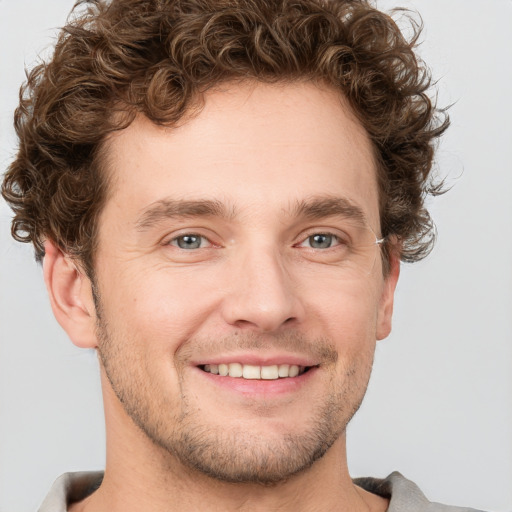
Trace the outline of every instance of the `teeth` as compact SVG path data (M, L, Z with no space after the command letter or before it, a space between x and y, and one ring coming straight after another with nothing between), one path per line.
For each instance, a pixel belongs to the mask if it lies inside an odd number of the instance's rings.
M287 364L282 364L284 365L279 365L278 372L278 377L284 378L289 376L289 370L290 366Z
M229 369L229 376L232 377L242 377L243 375L243 367L241 364L237 363L232 363L228 365Z
M278 379L279 375L278 365L274 365L272 366L265 366L261 367L261 378L264 379L269 380L273 380Z
M299 372L299 367L295 365L291 365L289 369L289 377L294 377L298 376Z
M261 369L259 366L247 365L243 365L243 378L246 379L261 379Z
M275 380L279 378L297 377L306 371L304 366L284 364L280 365L261 366L251 365L243 365L239 363L229 363L231 364L207 365L203 366L204 371L217 375L254 380Z

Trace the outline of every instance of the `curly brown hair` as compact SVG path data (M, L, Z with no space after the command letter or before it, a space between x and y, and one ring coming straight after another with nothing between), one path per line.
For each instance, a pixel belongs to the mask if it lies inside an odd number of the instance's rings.
M392 18L374 8L368 0L81 0L76 3L67 25L62 29L51 62L36 65L20 91L20 104L15 113L15 128L20 141L18 154L5 176L1 193L15 212L11 231L16 240L33 243L38 261L44 256L44 241L49 238L68 254L78 259L92 276L98 216L108 194L107 172L102 167L102 148L108 134L128 126L139 113L157 124L172 126L198 104L196 100L211 87L224 81L252 79L268 83L298 80L320 81L338 89L347 99L373 142L378 169L382 236L395 235L401 242L401 260L417 261L429 253L434 241L434 226L423 202L427 195L441 192L431 177L435 142L448 126L448 117L430 98L431 75L414 51L422 25L409 16L413 36L407 41Z

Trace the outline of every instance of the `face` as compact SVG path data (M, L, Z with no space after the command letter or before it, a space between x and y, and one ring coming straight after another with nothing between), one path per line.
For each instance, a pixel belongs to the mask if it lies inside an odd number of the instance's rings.
M107 142L108 164L113 176L110 197L101 216L96 268L98 349L108 384L128 415L160 451L189 467L227 482L276 482L312 465L341 435L362 400L368 382L376 339L388 335L395 273L383 276L381 256L375 241L379 234L378 193L370 141L342 98L332 90L308 84L269 85L239 84L208 92L202 112L175 129L157 127L142 117Z

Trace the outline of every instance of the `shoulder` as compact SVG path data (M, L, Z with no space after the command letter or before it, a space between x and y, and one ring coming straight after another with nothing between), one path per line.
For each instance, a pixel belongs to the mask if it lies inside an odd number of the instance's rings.
M73 502L82 500L96 490L102 482L103 476L103 471L96 471L94 472L82 472L66 473L60 476L54 483L38 511L39 512L66 512L68 504Z
M394 472L384 479L379 479L368 477L354 479L354 483L367 491L390 499L388 512L483 512L470 508L449 506L429 501L417 485L403 476L398 472Z

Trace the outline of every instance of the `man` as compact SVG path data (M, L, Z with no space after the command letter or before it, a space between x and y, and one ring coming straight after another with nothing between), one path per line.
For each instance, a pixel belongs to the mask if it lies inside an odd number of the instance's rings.
M100 360L107 429L107 462L105 474L69 474L57 482L41 510L206 510L432 510L449 510L429 504L416 486L396 473L385 480L350 480L346 462L345 427L361 403L369 377L376 340L388 336L400 260L420 260L432 246L431 223L423 204L424 193L437 191L429 180L434 141L447 127L426 95L430 82L392 20L362 2L165 2L115 1L109 5L99 3L69 25L61 36L51 63L33 70L16 120L21 149L5 178L2 194L15 210L14 235L35 245L37 257L44 261L44 275L55 316L77 346L97 349Z

